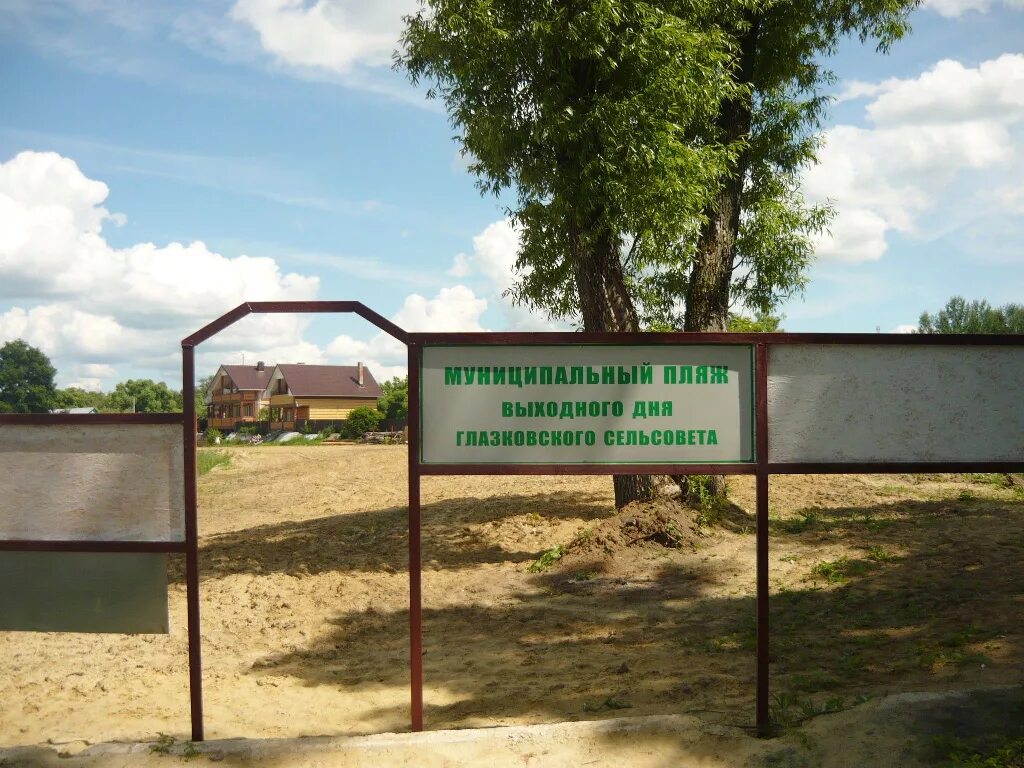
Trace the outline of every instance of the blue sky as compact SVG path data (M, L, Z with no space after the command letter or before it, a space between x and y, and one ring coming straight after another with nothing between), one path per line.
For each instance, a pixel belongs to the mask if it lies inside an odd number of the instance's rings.
M545 329L549 324L500 298L511 279L517 236L504 220L501 201L480 197L458 154L445 113L388 66L409 0L370 3L287 0L2 0L0 12L0 341L21 337L45 350L58 366L58 383L108 389L121 379L146 375L180 386L179 338L246 299L358 299L411 330ZM821 240L807 293L783 306L786 331L892 331L914 324L921 311L938 309L955 293L1000 304L1024 299L1024 4L983 0L937 0L914 13L914 32L884 56L854 40L844 43L830 64L839 77L820 164L806 175L807 195L832 201L838 212L831 235ZM219 362L369 362L380 377L402 372L403 350L357 319L334 317L250 318L200 349L199 369L212 371Z

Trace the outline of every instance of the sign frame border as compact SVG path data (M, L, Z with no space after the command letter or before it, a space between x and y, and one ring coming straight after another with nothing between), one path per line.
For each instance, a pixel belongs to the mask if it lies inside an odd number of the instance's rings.
M424 432L424 353L431 348L480 348L484 349L500 346L558 348L571 347L655 347L659 348L674 347L746 348L749 355L749 444L750 458L707 461L589 461L567 462L523 461L512 462L460 461L426 461L424 457L425 441L420 438L418 448L418 464L422 467L453 466L492 467L496 472L518 467L557 467L571 470L580 467L649 467L654 468L699 466L708 467L720 465L724 467L753 466L757 465L757 411L756 402L757 378L755 344L749 341L700 343L679 341L628 343L613 340L603 341L565 341L555 342L545 339L523 343L484 342L485 335L478 341L457 342L449 341L434 343L427 341L421 343L417 363L419 373L416 392L420 435ZM661 474L655 471L650 474Z

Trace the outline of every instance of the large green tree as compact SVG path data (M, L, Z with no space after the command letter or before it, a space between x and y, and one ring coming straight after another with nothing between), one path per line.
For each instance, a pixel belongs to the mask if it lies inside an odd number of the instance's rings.
M53 408L56 390L54 380L56 372L48 357L38 349L17 338L6 343L0 349L0 412L13 413L44 413Z
M482 192L499 194L511 188L518 197L509 212L523 233L512 297L549 315L574 319L588 332L622 332L667 326L695 330L726 330L730 307L739 300L756 312L768 314L780 299L801 287L812 250L811 237L827 223L828 209L806 205L798 189L801 170L813 160L828 74L817 62L848 32L876 39L883 47L905 31L908 4L894 0L799 3L706 0L647 2L620 0L426 0L419 13L409 16L397 62L414 80L434 83L428 95L442 97ZM643 478L617 477L616 504L647 495L651 487Z
M118 383L108 397L108 403L112 410L122 412L156 413L167 412L179 412L183 410L182 392L171 390L165 383L146 379L133 379Z
M1024 334L1024 305L1012 304L994 308L985 300L966 301L963 297L955 296L946 303L945 307L933 316L926 312L921 314L917 333L935 333L958 334L966 333L985 334Z

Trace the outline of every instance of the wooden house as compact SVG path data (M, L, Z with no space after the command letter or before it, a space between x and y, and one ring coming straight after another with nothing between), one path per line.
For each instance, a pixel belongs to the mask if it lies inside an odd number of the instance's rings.
M325 421L330 420L344 420L353 409L362 406L374 408L382 394L380 387L368 369L361 362L354 366L338 366L291 364L278 364L273 370L262 395L269 403L272 429L293 429L297 420Z
M221 365L206 391L205 401L208 407L208 426L214 428L232 430L240 424L259 421L260 411L269 404L263 395L271 376L272 368L266 366L262 360L254 366L240 365Z

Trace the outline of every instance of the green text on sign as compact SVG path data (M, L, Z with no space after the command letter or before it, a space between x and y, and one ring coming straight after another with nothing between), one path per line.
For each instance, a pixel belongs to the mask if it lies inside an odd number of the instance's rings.
M676 464L741 463L754 461L753 419L753 353L751 345L521 345L517 346L441 345L424 347L420 381L422 464Z

